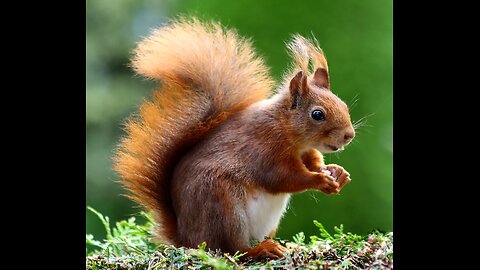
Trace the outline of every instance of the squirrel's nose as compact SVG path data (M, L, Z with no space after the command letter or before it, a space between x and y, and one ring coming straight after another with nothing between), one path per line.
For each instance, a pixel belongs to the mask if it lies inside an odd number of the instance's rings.
M354 131L347 131L344 136L344 139L345 143L348 143L353 139L355 135Z

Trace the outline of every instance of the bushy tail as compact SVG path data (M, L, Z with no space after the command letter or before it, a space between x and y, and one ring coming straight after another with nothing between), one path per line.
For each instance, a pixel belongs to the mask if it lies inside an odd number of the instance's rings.
M121 177L121 183L130 192L127 196L152 212L157 224L157 234L162 242L175 244L176 218L172 207L170 193L170 178L177 162L188 149L203 138L207 132L224 121L230 114L243 109L253 103L268 98L274 83L268 74L268 70L261 59L257 57L249 41L239 37L233 30L225 30L217 23L202 23L196 19L179 18L158 29L138 44L133 56L132 65L138 73L148 78L161 80L161 87L153 93L152 99L141 104L138 115L127 120L126 127L127 136L121 142L115 156L114 167Z

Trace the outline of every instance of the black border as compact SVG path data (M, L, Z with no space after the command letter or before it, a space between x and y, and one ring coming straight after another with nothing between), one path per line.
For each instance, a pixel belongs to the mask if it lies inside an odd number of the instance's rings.
M5 235L12 238L4 243L9 251L8 257L14 268L85 269L85 188L86 96L86 41L86 2L79 1L61 2L20 2L16 6L4 7L3 12L11 15L3 26L3 43L10 48L2 50L8 62L3 66L9 71L3 89L3 105L8 108L4 113L4 133L11 137L3 141L5 147L10 147L12 151L3 154L9 163L5 166L4 184L2 190L5 196L12 195L4 204L4 209L13 213L4 215Z
M81 270L85 267L85 161L86 121L85 43L87 2L73 1L66 3L35 2L23 3L16 7L5 8L4 12L15 15L5 27L4 43L11 47L3 52L10 62L4 65L10 71L6 79L14 83L4 89L3 94L14 94L12 98L4 96L4 105L10 106L4 114L4 132L11 136L3 143L14 150L6 154L3 194L12 195L4 204L8 214L5 222L8 227L9 247L22 263L26 257L35 265L73 269L73 263ZM446 124L442 116L452 108L452 99L459 94L451 90L458 80L453 74L455 68L446 63L462 48L454 48L455 43L452 6L447 6L445 12L438 12L433 6L408 5L405 1L395 0L394 5L394 215L394 265L396 269L409 269L412 264L415 269L435 269L434 265L456 264L463 262L456 255L448 252L458 243L462 229L475 227L472 222L460 220L461 207L449 211L457 199L452 196L464 197L466 185L445 172L451 169L452 162L448 152L432 139L444 133L452 134L452 124ZM10 216L9 211L12 206L17 207ZM457 213L455 217L447 216L448 212Z

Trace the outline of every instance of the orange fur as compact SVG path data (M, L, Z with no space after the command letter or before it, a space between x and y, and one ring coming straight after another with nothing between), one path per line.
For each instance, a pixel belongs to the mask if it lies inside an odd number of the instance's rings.
M323 167L324 167L323 157L321 153L317 150L313 148L303 153L301 157L303 162L309 171L318 171Z
M156 234L160 241L180 246L195 247L205 241L210 248L220 248L225 251L249 250L252 256L284 253L284 249L267 241L256 247L249 247L252 235L274 234L279 220L270 219L272 223L259 224L254 234L247 216L256 214L246 206L250 203L261 205L274 201L284 202L284 194L296 193L311 189L320 190L327 194L337 193L350 179L348 173L339 170L340 183L317 169L324 166L321 153L314 149L346 145L354 134L346 105L329 90L328 65L318 43L296 35L289 46L294 62L277 94L270 98L274 85L261 58L257 57L249 40L240 37L232 30L226 30L215 22L202 23L196 19L179 18L158 29L138 44L132 60L132 66L141 76L162 81L161 87L154 92L151 99L142 103L137 114L126 121L127 135L121 142L115 156L115 169L121 177L121 182L128 192L127 196L153 213L157 225ZM327 117L322 123L311 119L312 110L321 108ZM321 67L325 71L312 73ZM335 168L339 165L326 165Z
M312 37L312 40L309 40L297 34L292 36L292 40L287 45L289 53L293 60L291 67L284 77L284 84L288 84L298 71L302 71L304 74L308 74L319 68L324 68L328 73L328 66L326 58L315 37Z
M268 75L268 70L261 59L256 56L249 41L241 38L233 30L226 30L216 23L201 23L196 19L188 19L180 18L154 31L152 35L141 42L135 50L132 65L137 72L149 78L162 80L162 87L155 91L151 101L146 101L140 106L138 117L129 119L126 124L127 137L123 139L115 156L115 169L122 178L122 183L130 193L129 197L154 213L158 225L158 234L162 241L175 243L175 214L171 209L171 202L169 193L169 179L176 161L189 146L193 145L212 128L225 120L230 113L240 110L253 103L268 98L274 83Z

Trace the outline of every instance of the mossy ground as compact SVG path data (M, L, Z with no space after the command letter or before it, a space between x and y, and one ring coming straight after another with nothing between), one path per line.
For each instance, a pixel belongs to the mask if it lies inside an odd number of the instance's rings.
M134 217L116 223L115 227L111 228L108 218L90 208L102 220L107 232L106 240L101 241L94 240L92 235L86 235L87 250L86 269L208 269L393 269L393 232L386 233L375 230L368 234L362 236L343 231L343 225L334 228L335 234L328 233L320 222L314 221L314 225L319 228L319 235L311 236L308 242L301 231L291 241L277 240L289 249L284 259L256 261L244 260L241 254L229 254L223 253L219 250L209 250L205 243L197 249L178 248L168 245L155 244L151 240L150 230L152 223L148 215L143 214L148 220L144 225L136 224Z

